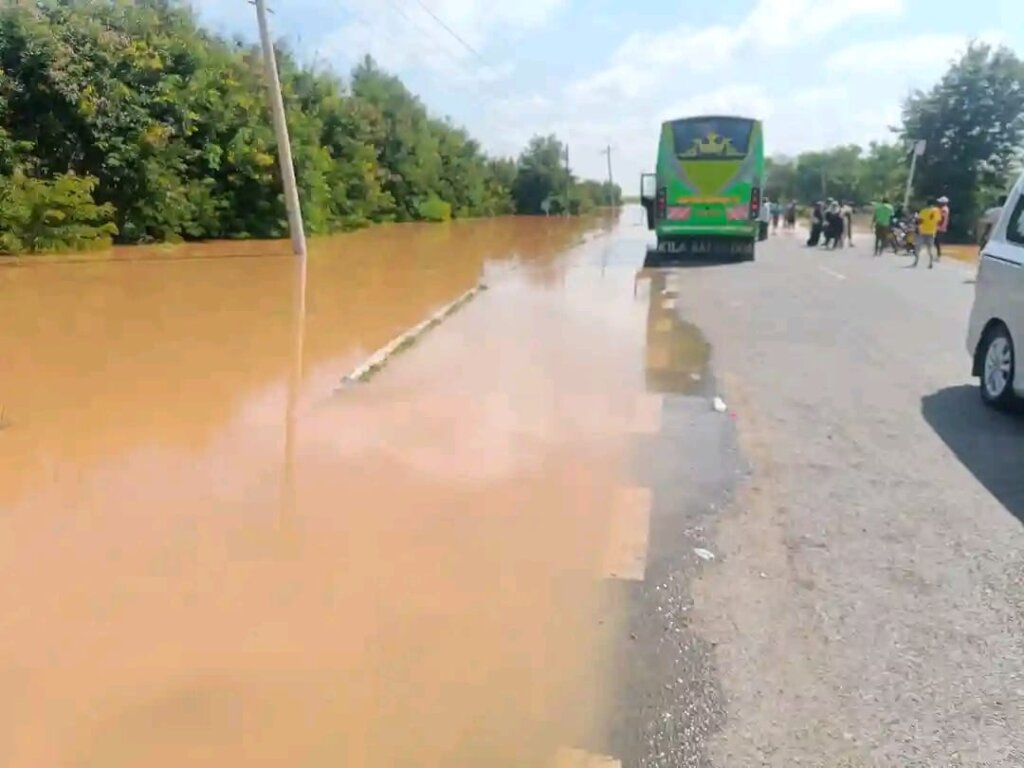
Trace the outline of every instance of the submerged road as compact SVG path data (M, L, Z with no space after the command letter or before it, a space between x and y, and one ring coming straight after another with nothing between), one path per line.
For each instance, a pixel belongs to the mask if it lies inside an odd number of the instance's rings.
M973 290L970 267L953 263L914 271L892 255L873 260L866 242L843 252L810 251L785 235L761 245L756 262L642 271L647 232L629 208L618 221L497 220L426 228L382 228L320 244L311 261L307 318L294 323L289 260L243 256L17 266L0 272L11 321L0 338L9 376L0 381L0 622L0 765L15 767L268 766L382 768L617 768L707 766L1020 766L1024 758L1024 419L982 409L962 344ZM341 378L377 349L481 281L488 287L360 383L341 386Z

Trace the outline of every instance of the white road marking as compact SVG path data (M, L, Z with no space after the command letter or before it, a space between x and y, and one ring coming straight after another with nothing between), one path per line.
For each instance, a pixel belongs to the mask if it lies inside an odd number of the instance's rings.
M819 266L819 269L837 279L842 280L846 280L847 276L824 266Z
M609 525L609 535L602 571L606 578L642 581L645 576L650 524L651 492L647 487L622 487L614 494Z

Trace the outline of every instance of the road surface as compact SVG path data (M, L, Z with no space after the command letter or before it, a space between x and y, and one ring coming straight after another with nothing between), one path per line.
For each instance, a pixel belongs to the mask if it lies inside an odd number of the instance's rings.
M631 624L644 645L636 650L635 670L651 670L650 658L669 670L662 695L652 680L624 700L619 741L626 765L1013 766L1024 763L1024 418L987 412L980 404L963 341L973 292L973 268L958 262L913 271L902 257L872 258L865 241L840 253L807 249L796 239L779 235L760 247L755 265L703 266L679 270L679 314L701 329L714 349L712 368L736 420L741 455L751 472L723 507L704 509L689 490L673 509L680 532L696 521L713 528L714 561L696 565L686 536L653 539L656 569L640 591ZM704 460L727 437L696 433L680 441L682 462ZM671 643L673 620L685 608L687 633L681 643ZM720 421L719 433L731 434L734 425ZM673 476L688 478L684 463Z
M16 266L0 272L8 319L0 338L9 376L0 381L0 565L0 766L353 766L358 768L748 766L1018 766L1024 764L1024 534L1024 419L981 409L963 343L972 290L970 267L956 262L914 271L892 255L874 260L865 246L826 254L781 235L760 246L756 263L640 270L649 234L629 208L617 223L514 220L372 230L313 248L306 316L296 323L289 260L245 257ZM482 280L488 289L400 352L363 384L341 382L369 353Z

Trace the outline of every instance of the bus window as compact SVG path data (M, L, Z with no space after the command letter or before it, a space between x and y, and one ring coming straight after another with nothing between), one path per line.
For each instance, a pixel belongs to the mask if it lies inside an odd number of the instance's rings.
M710 117L679 120L671 123L676 155L687 157L733 159L746 156L748 149L754 121L742 118L720 117Z

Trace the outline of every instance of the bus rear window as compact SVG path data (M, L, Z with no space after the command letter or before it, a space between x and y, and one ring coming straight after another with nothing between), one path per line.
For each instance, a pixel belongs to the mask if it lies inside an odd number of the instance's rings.
M738 118L717 118L698 118L679 120L671 124L674 140L676 154L683 157L710 159L732 159L743 157L747 154L753 126L753 120Z

